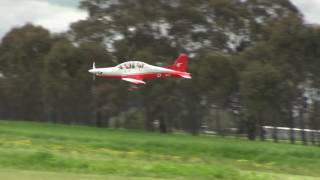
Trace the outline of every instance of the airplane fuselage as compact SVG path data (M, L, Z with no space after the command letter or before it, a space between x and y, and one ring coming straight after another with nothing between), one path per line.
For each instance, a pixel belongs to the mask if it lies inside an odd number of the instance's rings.
M89 72L96 74L97 77L122 78L136 76L144 76L144 79L152 78L169 77L180 72L169 69L161 67L159 67L147 64L143 62L137 61L129 61L114 67L102 68L97 68L89 70ZM137 65L138 63L140 66L139 68ZM134 67L129 67L132 66Z
M88 71L93 74L97 77L110 78L117 78L136 84L146 84L143 80L147 79L164 78L174 77L179 78L191 78L190 74L185 72L181 71L178 69L182 63L174 64L173 66L176 65L176 69L172 68L170 67L172 66L165 67L154 66L140 61L129 61L120 64L114 67L100 68L95 68L95 64L93 68Z

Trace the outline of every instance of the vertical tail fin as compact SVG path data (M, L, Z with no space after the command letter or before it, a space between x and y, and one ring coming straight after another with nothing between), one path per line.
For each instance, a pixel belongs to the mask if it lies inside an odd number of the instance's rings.
M166 66L166 68L172 69L177 71L186 72L187 66L188 58L186 54L181 53L177 59L176 60L174 64L170 66Z

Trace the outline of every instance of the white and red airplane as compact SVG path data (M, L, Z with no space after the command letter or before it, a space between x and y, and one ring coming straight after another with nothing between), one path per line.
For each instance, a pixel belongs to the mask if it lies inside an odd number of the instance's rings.
M180 54L173 65L160 67L156 66L150 65L146 63L138 61L130 61L122 63L114 67L100 68L96 68L93 62L93 68L88 71L96 77L111 78L116 78L124 80L134 84L146 84L145 80L159 78L184 78L191 79L191 75L186 72L187 64L188 59L186 54Z

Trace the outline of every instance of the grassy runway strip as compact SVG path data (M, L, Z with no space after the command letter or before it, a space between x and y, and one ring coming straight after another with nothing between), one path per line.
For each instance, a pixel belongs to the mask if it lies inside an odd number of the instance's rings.
M196 137L184 134L163 134L135 131L104 129L80 126L70 126L36 123L0 121L0 179L16 179L20 176L31 179L36 179L49 174L51 179L79 179L139 179L143 178L164 179L271 179L320 179L320 147L283 144L277 144L269 142L253 142L245 140L215 137L201 136Z

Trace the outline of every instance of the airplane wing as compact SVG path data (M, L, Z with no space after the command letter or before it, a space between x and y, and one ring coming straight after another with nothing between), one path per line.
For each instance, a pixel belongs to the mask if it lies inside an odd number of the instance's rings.
M122 80L127 81L134 84L146 84L146 82L141 79L131 78L122 78Z

